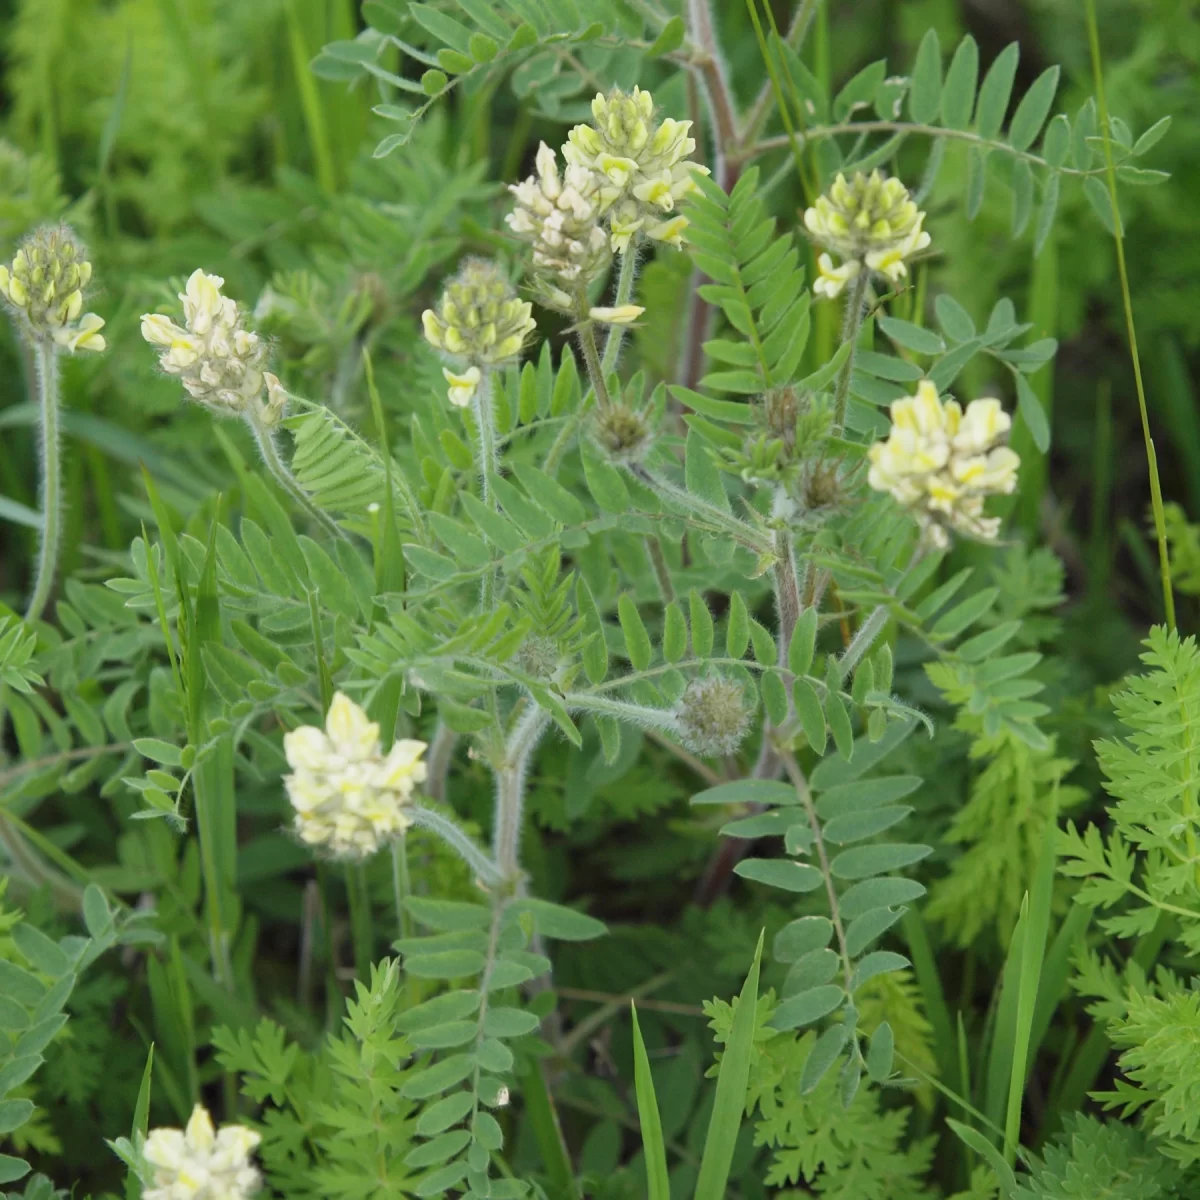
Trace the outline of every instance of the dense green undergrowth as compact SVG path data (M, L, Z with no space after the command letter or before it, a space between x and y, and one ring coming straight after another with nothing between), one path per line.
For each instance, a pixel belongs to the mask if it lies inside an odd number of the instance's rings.
M1200 420L1194 394L1199 22L1182 4L1050 0L993 13L938 0L853 6L657 0L0 0L0 301L4 308L0 466L0 1196L207 1200L470 1196L674 1200L818 1195L846 1200L1200 1196L1200 656L1192 633L1200 585Z

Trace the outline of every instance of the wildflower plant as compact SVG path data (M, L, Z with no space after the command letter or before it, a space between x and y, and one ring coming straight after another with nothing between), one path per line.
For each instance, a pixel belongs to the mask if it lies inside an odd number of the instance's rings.
M287 182L331 239L241 300L202 265L140 322L142 363L186 402L184 438L202 429L195 473L146 471L125 505L138 535L65 585L49 625L58 536L58 452L45 450L42 553L26 623L0 615L0 704L30 768L0 766L0 846L32 896L44 888L54 914L81 906L90 938L51 937L0 911L0 1128L39 1130L25 1089L62 1026L77 978L110 948L125 954L94 1022L131 1020L148 1045L126 1137L109 1136L129 1193L156 1200L694 1195L699 1200L785 1187L856 1198L1019 1195L1016 1184L1065 1174L1066 1142L1021 1151L1024 1086L1083 930L1068 925L1038 981L1053 912L1058 808L1083 803L1051 708L1061 673L1043 658L1062 577L1053 554L1025 549L1011 509L1049 446L1049 424L1031 380L1057 349L1007 301L955 300L936 271L952 203L928 200L949 142L962 142L967 213L980 208L987 159L1006 162L1018 237L1039 203L1034 248L1049 236L1063 182L1098 186L1096 114L1049 120L1058 74L1039 76L1003 130L1017 56L1006 50L979 83L975 42L962 43L945 73L936 34L926 35L910 76L874 63L828 96L799 55L813 7L803 4L788 37L759 30L770 83L742 105L705 3L674 16L599 0L471 3L456 10L369 0L364 33L317 56L319 74L384 89L376 115L397 127L368 163L342 163L311 91L302 93L318 184ZM1062 870L1113 937L1170 938L1195 951L1194 645L1155 633L1146 669L1114 703L1124 730L1099 746L1114 828L1067 829ZM1144 1114L1134 1137L1077 1121L1068 1137L1134 1161L1154 1138L1180 1172L1200 1161L1188 1066L1163 1051L1194 1036L1194 994L1173 975L1110 962L1083 944L1073 978L1121 1053L1110 1103ZM100 318L84 312L91 259L59 226L35 233L0 272L4 303L36 362L44 446L57 447L59 357L104 349ZM479 164L441 175L409 147L448 91L485 110L505 77L537 101L540 143L491 186ZM952 941L986 929L1000 944L998 1016L954 1031L923 913ZM82 808L50 838L35 823L43 799L93 789L118 813L109 863L78 847L106 819ZM666 906L677 876L697 888L671 938L624 927L623 888L648 885ZM696 982L741 992L705 1007L718 1058L705 1085L696 1005L649 995ZM296 969L260 970L265 926L287 921ZM237 250L288 264L308 251L275 227ZM990 827L1003 844L980 873L997 892L958 912ZM620 846L603 862L593 833L621 821ZM430 187L452 193L453 219L433 221ZM609 1038L630 994L648 1011ZM644 1140L636 1168L620 1160L632 1125ZM0 1155L0 1183L21 1178L26 1164ZM75 1106L105 1112L96 1081Z

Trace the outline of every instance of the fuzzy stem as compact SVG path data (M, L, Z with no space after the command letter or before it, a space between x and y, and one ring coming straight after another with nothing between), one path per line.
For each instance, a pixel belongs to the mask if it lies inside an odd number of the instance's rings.
M863 318L865 301L871 273L863 263L847 301L840 343L850 345L850 350L838 379L835 396L835 406L833 431L836 437L844 428L849 396L849 387L856 354L856 345Z
M503 763L496 771L496 801L492 872L498 872L500 880L513 885L520 880L519 846L523 817L525 785L530 758L550 719L532 702L515 724L505 746Z
M374 943L374 934L370 900L364 868L359 862L346 866L345 881L348 895L356 977L361 980L369 979Z
M839 899L834 884L828 855L819 818L806 780L794 757L786 752L782 757L784 767L806 812L814 840L814 847L825 887L830 909L830 918L834 926L846 989L848 997L853 995L853 965L847 946L845 932L840 912Z
M554 476L580 423L580 414L574 414L563 423L555 440L547 454L543 467L546 473Z
M714 505L697 497L667 480L653 474L640 464L631 464L627 467L637 479L662 496L687 509L698 519L716 527L730 536L736 541L759 554L770 553L774 548L774 542L765 534Z
M406 938L411 934L409 915L403 903L411 891L407 855L407 837L403 832L391 845L393 896L396 912L399 937Z
M689 34L702 54L691 63L699 77L701 92L705 99L712 126L714 158L714 174L718 180L724 180L726 159L736 145L738 120L735 103L716 36L708 0L687 0L686 18Z
M315 504L280 457L274 438L273 430L265 426L254 411L249 409L246 418L256 440L264 465L279 485L293 500L300 507L329 533L337 538L346 539L346 535L333 519Z
M843 680L849 677L858 663L870 649L875 640L886 624L889 617L889 610L887 606L881 605L874 609L860 626L839 662L841 676Z
M631 302L638 269L638 249L633 240L621 256L621 266L614 301L614 307L619 308ZM614 324L609 327L601 362L601 369L606 374L613 372L616 368L621 348L626 331L626 326L622 324Z
M476 877L486 886L491 887L502 881L502 876L483 850L464 830L448 817L419 805L413 805L404 809L414 825L428 830L438 836L463 859Z
M790 530L782 528L777 531L775 541L777 557L773 570L777 610L779 621L778 641L780 666L786 668L791 640L802 609L800 588Z
M59 350L51 340L38 338L33 347L41 418L41 494L42 524L37 572L34 587L25 616L25 621L34 622L40 617L50 597L56 570L61 530L61 474L60 439Z
M498 460L491 399L492 383L492 374L490 370L484 369L472 400L472 411L477 425L479 440L479 469L484 503L494 509L497 503L494 492L493 481L498 473Z
M459 736L456 732L443 722L439 721L435 734L431 742L427 757L428 773L424 791L430 798L440 802L446 799L447 778Z
M612 717L645 729L652 729L674 734L679 733L679 721L673 710L644 705L582 693L568 693L562 698L570 711L584 711Z
M657 579L663 603L668 604L675 599L675 593L668 565L660 542L657 535L649 534L645 536L646 549Z
M478 471L481 482L482 499L485 505L493 510L498 509L493 482L498 474L498 458L492 404L492 374L488 368L482 368L480 381L472 398L471 405L478 433ZM498 570L493 554L482 584L482 611L489 612L495 607L498 575Z
M594 332L594 322L584 317L578 324L577 331L589 377L601 411L612 408L612 401L608 390L606 377L600 359Z

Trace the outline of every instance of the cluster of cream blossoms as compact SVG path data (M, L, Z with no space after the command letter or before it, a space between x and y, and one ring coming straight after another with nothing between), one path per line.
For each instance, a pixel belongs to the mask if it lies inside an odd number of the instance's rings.
M933 382L922 380L915 396L899 399L891 405L892 426L888 440L871 445L868 454L870 466L868 482L875 490L886 491L914 513L929 542L940 549L949 545L949 529L977 539L994 539L998 533L1000 520L982 515L986 497L1015 491L1020 457L1005 444L1012 422L995 398L973 400L964 411L956 401L942 401Z
M448 398L456 406L467 407L476 395L484 370L502 366L516 359L529 334L536 328L530 303L519 298L510 282L495 263L481 259L467 259L457 277L447 285L435 309L426 309L422 314L424 335L431 345L456 359L467 361L464 370L442 369L449 387Z
M512 230L531 243L536 296L544 306L579 317L586 306L587 287L605 273L611 261L610 239L600 224L600 176L579 164L569 164L561 175L555 152L542 142L535 159L536 174L509 188L516 199L516 207L505 219ZM613 324L629 323L645 310L633 304L618 308L587 307L587 316L592 320Z
M869 175L859 171L848 181L840 172L827 193L805 212L805 226L818 244L844 260L836 267L829 253L818 256L819 275L813 286L816 294L834 298L864 271L875 273L895 284L908 274L907 260L930 244L930 235L922 229L925 213L919 209L905 186L896 178L884 177L877 169Z
M687 218L675 212L678 203L696 188L695 174L708 174L708 169L688 160L697 145L690 134L691 122L665 118L655 124L653 97L636 86L630 95L615 87L607 97L599 93L592 102L593 124L578 124L570 132L561 153L569 165L583 167L597 179L597 205L608 229L613 250L625 253L636 235L679 247L688 224Z
M37 341L49 341L69 351L103 351L107 345L101 331L105 323L97 314L83 312L83 293L92 278L92 266L83 247L66 226L51 226L37 230L21 244L10 265L0 264L0 292L30 335Z
M427 746L422 740L397 739L387 755L382 754L378 724L370 721L363 709L341 692L335 694L327 715L325 729L304 725L284 736L284 751L293 773L285 777L286 790L295 813L295 832L304 843L327 851L336 858L365 859L412 824L404 809L411 801L415 786L426 779L426 764L420 760Z
M140 327L145 340L160 348L159 364L166 373L178 377L191 398L221 416L250 416L267 429L279 424L287 397L277 378L265 370L269 349L256 333L246 328L244 313L234 300L222 294L224 278L196 269L179 295L183 306L184 328L163 314L143 314ZM265 387L267 400L261 398Z
M148 1185L143 1192L144 1200L244 1200L257 1192L261 1183L260 1175L252 1162L252 1155L261 1139L258 1133L242 1125L226 1125L215 1131L210 1115L202 1105L197 1103L185 1130L162 1128L151 1131L142 1147L142 1156L149 1169Z

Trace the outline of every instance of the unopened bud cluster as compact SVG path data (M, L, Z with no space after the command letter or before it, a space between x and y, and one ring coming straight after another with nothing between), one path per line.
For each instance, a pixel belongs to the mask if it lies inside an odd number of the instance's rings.
M655 123L652 94L635 87L631 95L614 88L608 95L598 94L592 102L593 124L579 124L570 131L562 154L569 164L587 169L597 181L596 196L614 251L626 252L636 234L679 247L688 224L687 218L675 211L679 202L696 188L695 174L708 174L707 169L688 160L697 145L689 134L691 122L667 118Z
M31 337L39 341L49 341L70 351L103 351L107 345L101 331L105 323L96 313L83 313L83 292L92 278L92 266L82 245L67 226L49 226L35 231L19 248L10 265L0 265L0 292Z
M242 1125L224 1125L217 1131L207 1110L197 1103L185 1130L167 1127L151 1130L141 1150L149 1178L142 1194L145 1200L244 1200L258 1192L262 1179L251 1159L261 1139L258 1133Z
M753 713L747 705L743 685L735 680L717 676L692 679L675 708L682 740L686 748L703 757L720 757L736 752L747 733Z
M930 544L941 549L949 545L949 530L982 540L994 539L999 531L1000 519L983 516L985 497L1015 491L1020 457L1005 444L1012 422L996 399L973 400L964 411L956 401L942 401L934 384L923 379L915 396L895 401L891 407L892 427L888 439L869 448L869 486L887 492L913 512Z
M827 193L805 212L805 226L818 244L842 257L843 262L836 266L828 253L818 256L819 276L814 285L814 293L834 298L864 270L878 274L894 284L908 274L907 260L930 244L930 236L922 227L926 214L917 207L906 187L897 179L885 177L877 169L868 175L859 171L848 181L840 172Z
M197 269L189 277L184 292L178 294L183 306L184 324L182 328L165 315L155 313L142 315L141 332L146 341L160 348L159 364L166 373L178 377L190 397L219 415L251 415L267 428L277 425L283 414L287 396L277 378L265 370L269 349L257 334L246 328L246 315L234 300L222 294L224 279Z
M302 841L344 859L364 859L407 829L412 821L404 810L411 801L415 786L425 780L427 768L421 758L427 743L418 740L398 739L386 756L382 753L378 725L370 721L363 709L339 691L332 700L324 729L310 726L300 727L284 736L285 755L293 773L285 777L286 790L295 813L295 831Z
M496 264L488 260L467 259L457 277L447 285L435 309L427 309L422 314L424 334L429 343L437 349L467 362L466 370L458 372L446 367L443 372L449 386L449 400L460 407L471 403L482 377L483 370L504 365L517 358L525 341L536 327L530 303L519 298L512 285Z

